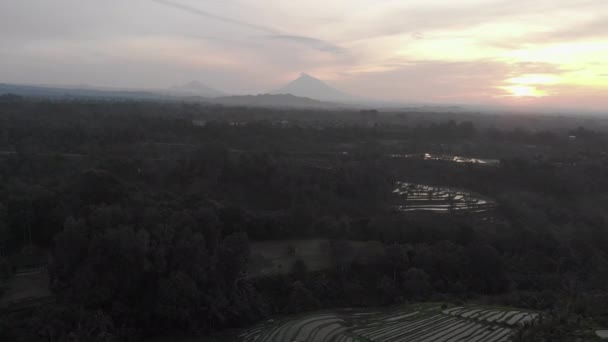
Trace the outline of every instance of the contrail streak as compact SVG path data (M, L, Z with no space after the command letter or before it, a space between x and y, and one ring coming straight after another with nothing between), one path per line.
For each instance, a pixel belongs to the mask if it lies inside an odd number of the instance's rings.
M289 41L313 48L318 50L335 54L340 54L344 52L344 49L336 45L315 38L300 36L286 34L276 29L230 18L214 14L191 6L167 0L151 0L159 4L177 9L186 12L210 19L243 27L251 29L265 33L265 36L261 36L262 38Z
M184 11L211 19L244 27L259 31L265 32L271 34L279 34L280 32L272 28L264 26L254 24L238 20L231 18L218 15L190 6L182 4L176 3L166 0L151 0L163 5L168 6Z

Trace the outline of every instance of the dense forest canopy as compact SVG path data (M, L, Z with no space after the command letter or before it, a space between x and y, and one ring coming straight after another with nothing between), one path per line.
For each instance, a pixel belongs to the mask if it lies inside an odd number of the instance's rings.
M54 303L6 315L0 321L0 339L10 341L87 341L140 340L153 336L204 336L223 329L243 327L275 314L336 306L373 306L429 300L458 302L474 300L544 310L550 318L529 332L529 339L565 338L589 322L608 325L608 236L606 211L608 186L607 121L602 119L540 116L491 116L479 114L353 111L325 111L224 107L185 103L143 102L46 102L3 95L0 104L0 292L18 269L47 266ZM398 181L466 189L491 199L497 206L485 215L451 213L444 215L402 213L395 210L395 188ZM328 241L329 268L312 270L305 260L298 260L276 275L254 275L248 269L256 242L319 238ZM428 153L500 160L495 166L424 159Z

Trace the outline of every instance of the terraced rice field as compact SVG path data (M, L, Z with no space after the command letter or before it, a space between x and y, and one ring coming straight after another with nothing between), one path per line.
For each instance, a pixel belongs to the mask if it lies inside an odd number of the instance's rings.
M508 341L513 334L526 323L532 322L538 318L538 313L512 309L484 307L453 307L441 310L441 306L414 305L387 312L366 312L351 310L344 310L314 313L280 320L269 320L241 334L238 341L245 342L387 342L395 341L424 342L499 342Z
M400 195L400 203L396 208L402 212L426 212L443 214L450 213L485 213L495 208L494 202L479 195L464 191L445 187L439 187L408 183L402 182L398 182L394 193Z

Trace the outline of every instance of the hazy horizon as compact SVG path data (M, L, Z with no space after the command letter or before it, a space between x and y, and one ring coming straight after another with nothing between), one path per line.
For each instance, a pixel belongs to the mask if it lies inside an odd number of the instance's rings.
M349 94L384 101L477 104L542 107L579 107L584 110L603 110L608 103L608 2L600 0L541 0L532 2L497 0L467 0L452 4L437 0L419 1L367 0L322 2L318 1L238 0L144 0L95 2L88 0L7 0L0 3L0 83L63 85L87 85L122 88L166 88L197 80L212 88L236 94L263 93L277 89L306 72Z

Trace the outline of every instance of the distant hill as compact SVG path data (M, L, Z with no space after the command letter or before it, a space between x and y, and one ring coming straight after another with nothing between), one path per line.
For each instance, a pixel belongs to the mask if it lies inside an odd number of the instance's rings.
M21 96L10 93L5 93L7 94L0 94L0 102L14 102L23 100L23 97Z
M205 85L198 81L192 81L183 85L171 87L169 90L171 94L181 96L198 96L210 98L214 98L228 95L223 92Z
M296 96L291 94L275 94L228 96L216 96L223 93L208 87L198 82L194 81L182 86L173 87L168 90L132 90L110 89L99 89L89 86L59 87L30 85L0 84L0 95L8 94L12 97L16 96L52 99L87 99L110 100L158 100L204 102L229 106L279 107L284 108L340 109L350 106L326 101L321 101L307 97Z
M168 100L202 102L232 106L280 107L289 108L340 109L345 107L336 103L324 102L309 98L295 96L290 94L273 94L234 96L218 96L221 92L205 86L195 81L182 86L174 87L169 91L165 90L127 90L97 89L88 86L68 87L57 87L30 85L0 84L0 95L9 94L11 98L16 96L55 99L89 99L112 100L124 100L128 99L139 100Z
M328 102L324 102L308 98L295 96L290 94L264 94L262 95L228 96L207 100L208 102L230 106L244 106L267 107L298 108L333 109L337 109L345 106Z
M4 84L0 83L0 94L12 94L25 97L54 98L84 98L107 99L160 99L164 96L155 92L132 90L103 90L86 87L77 88L37 86L29 85L22 85Z
M324 82L316 78L305 73L301 73L300 77L277 90L272 92L274 94L291 94L300 97L305 97L322 101L343 102L349 103L350 102L358 102L356 97L344 93L330 86Z

